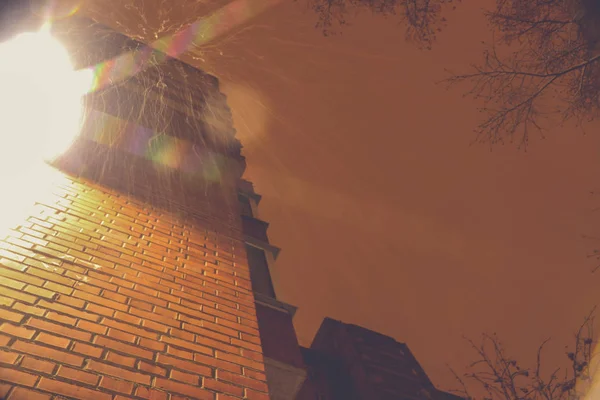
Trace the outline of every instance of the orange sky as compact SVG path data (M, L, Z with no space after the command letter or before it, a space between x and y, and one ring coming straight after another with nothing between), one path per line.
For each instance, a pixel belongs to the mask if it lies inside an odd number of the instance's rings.
M488 33L479 10L483 2L466 2L449 17L450 23L432 52L420 51L403 41L403 31L396 23L368 15L360 16L339 36L325 38L314 28L315 16L300 2L286 1L256 19L232 36L206 47L197 65L219 76L228 95L248 163L247 176L263 196L259 217L271 223L269 233L272 243L283 249L273 274L279 299L299 307L295 322L301 343L309 344L324 315L374 329L408 344L438 387L453 386L447 363L459 369L473 358L461 336L477 337L482 332L498 332L512 353L530 362L540 341L550 336L549 361L560 360L571 334L598 299L598 278L589 272L595 263L585 257L599 243L582 239L582 235L597 233L600 220L592 211L600 202L588 193L597 188L599 139L595 127L589 127L587 137L573 127L547 132L546 140L533 140L527 153L510 146L501 147L469 146L478 117L474 101L462 98L460 90L447 91L433 83L444 77L444 68L460 70L477 61Z

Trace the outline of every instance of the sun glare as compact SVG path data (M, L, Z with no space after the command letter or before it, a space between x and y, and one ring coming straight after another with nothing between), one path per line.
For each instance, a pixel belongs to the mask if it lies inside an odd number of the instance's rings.
M79 133L82 115L82 97L90 83L92 77L80 72L75 72L66 49L44 29L34 33L24 33L6 42L0 44L0 175L9 171L13 174L33 163L41 160L50 161L67 150Z
M22 34L0 44L0 189L4 195L0 204L0 236L5 237L8 232L22 224L30 216L36 213L35 204L44 202L51 194L53 185L65 177L47 164L68 149L80 131L83 110L82 95L87 92L92 80L91 70L74 71L67 51L45 28L38 32Z

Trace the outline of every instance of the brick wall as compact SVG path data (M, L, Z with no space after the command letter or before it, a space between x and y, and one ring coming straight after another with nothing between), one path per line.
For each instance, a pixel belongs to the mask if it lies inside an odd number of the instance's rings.
M8 238L0 242L0 381L0 395L8 399L50 399L53 394L80 399L231 399L236 398L267 399L265 379L255 312L243 247L239 240L207 229L199 220L176 218L158 209L109 189L80 179L64 178L42 204L36 205L20 226L11 231Z
M99 141L98 132L118 125L87 121L79 140L56 165L64 173L47 166L40 167L53 178L49 181L44 173L34 173L21 182L19 189L4 187L12 205L28 200L34 207L18 207L26 212L10 219L8 236L0 241L0 398L11 400L87 399L100 400L146 399L157 400L209 399L214 400L268 400L266 379L237 197L237 184L244 166L239 143L235 140L228 107L215 79L168 59L154 69L172 70L171 81L196 79L197 83L186 90L199 94L219 121L188 122L202 118L203 105L189 109L190 115L173 112L165 126L157 127L157 118L137 118L134 122L146 126L107 132L114 142ZM87 106L111 113L103 104L118 104L112 116L128 120L130 115L150 115L157 109L147 106L154 100L136 97L128 82L120 87L89 96ZM155 139L170 140L168 149L184 149L198 157L198 163L186 164L186 171L164 163L152 147ZM140 134L153 131L152 135L142 140Z

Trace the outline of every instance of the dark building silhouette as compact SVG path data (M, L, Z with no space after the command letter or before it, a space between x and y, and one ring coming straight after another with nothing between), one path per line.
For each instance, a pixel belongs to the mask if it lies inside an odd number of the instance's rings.
M457 400L462 398L436 389L406 344L398 342L392 338L368 329L326 318L317 333L310 348L299 347L292 320L296 309L277 299L270 272L274 265L279 249L269 244L267 233L268 224L258 219L258 204L261 197L254 192L251 182L242 182L239 196L251 278L255 297L259 328L262 343L270 394L273 399L322 400Z
M268 224L258 218L258 204L261 197L255 193L252 184L247 181L242 181L239 186L239 200L241 205L244 237L246 241L246 248L254 296L268 384L271 398L275 400L281 399L294 400L306 377L305 366L292 321L296 308L278 300L276 296L271 277L271 270L279 253L279 248L270 245L267 234Z
M308 371L308 378L298 396L298 400L321 399L373 399L389 400L407 399L458 400L460 397L436 389L406 344L397 342L392 338L368 329L326 318L323 322L310 348L302 348L303 357Z

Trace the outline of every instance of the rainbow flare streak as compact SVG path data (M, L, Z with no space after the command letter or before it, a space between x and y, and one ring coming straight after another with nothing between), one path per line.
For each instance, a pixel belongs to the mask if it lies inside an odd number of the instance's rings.
M198 46L206 43L225 33L235 27L256 16L282 0L235 0L211 14L197 21L180 31L157 40L144 49L125 53L112 60L108 60L91 67L86 68L85 71L93 73L93 80L86 93L91 93L104 87L131 77L149 67L151 59L161 61L167 56L175 58L194 46Z
M175 58L194 46L205 44L263 12L282 0L235 0L208 16L200 19L180 31L159 39L142 49L128 52L90 67L76 71L76 78L80 78L83 86L82 93L91 93L110 85L134 76L158 62L164 62L167 57ZM205 153L199 154L190 143L98 111L92 111L87 120L87 124L93 124L88 131L89 139L110 147L118 147L125 151L150 160L154 163L193 174L201 174L210 181L220 181L220 169L224 160L213 154Z

